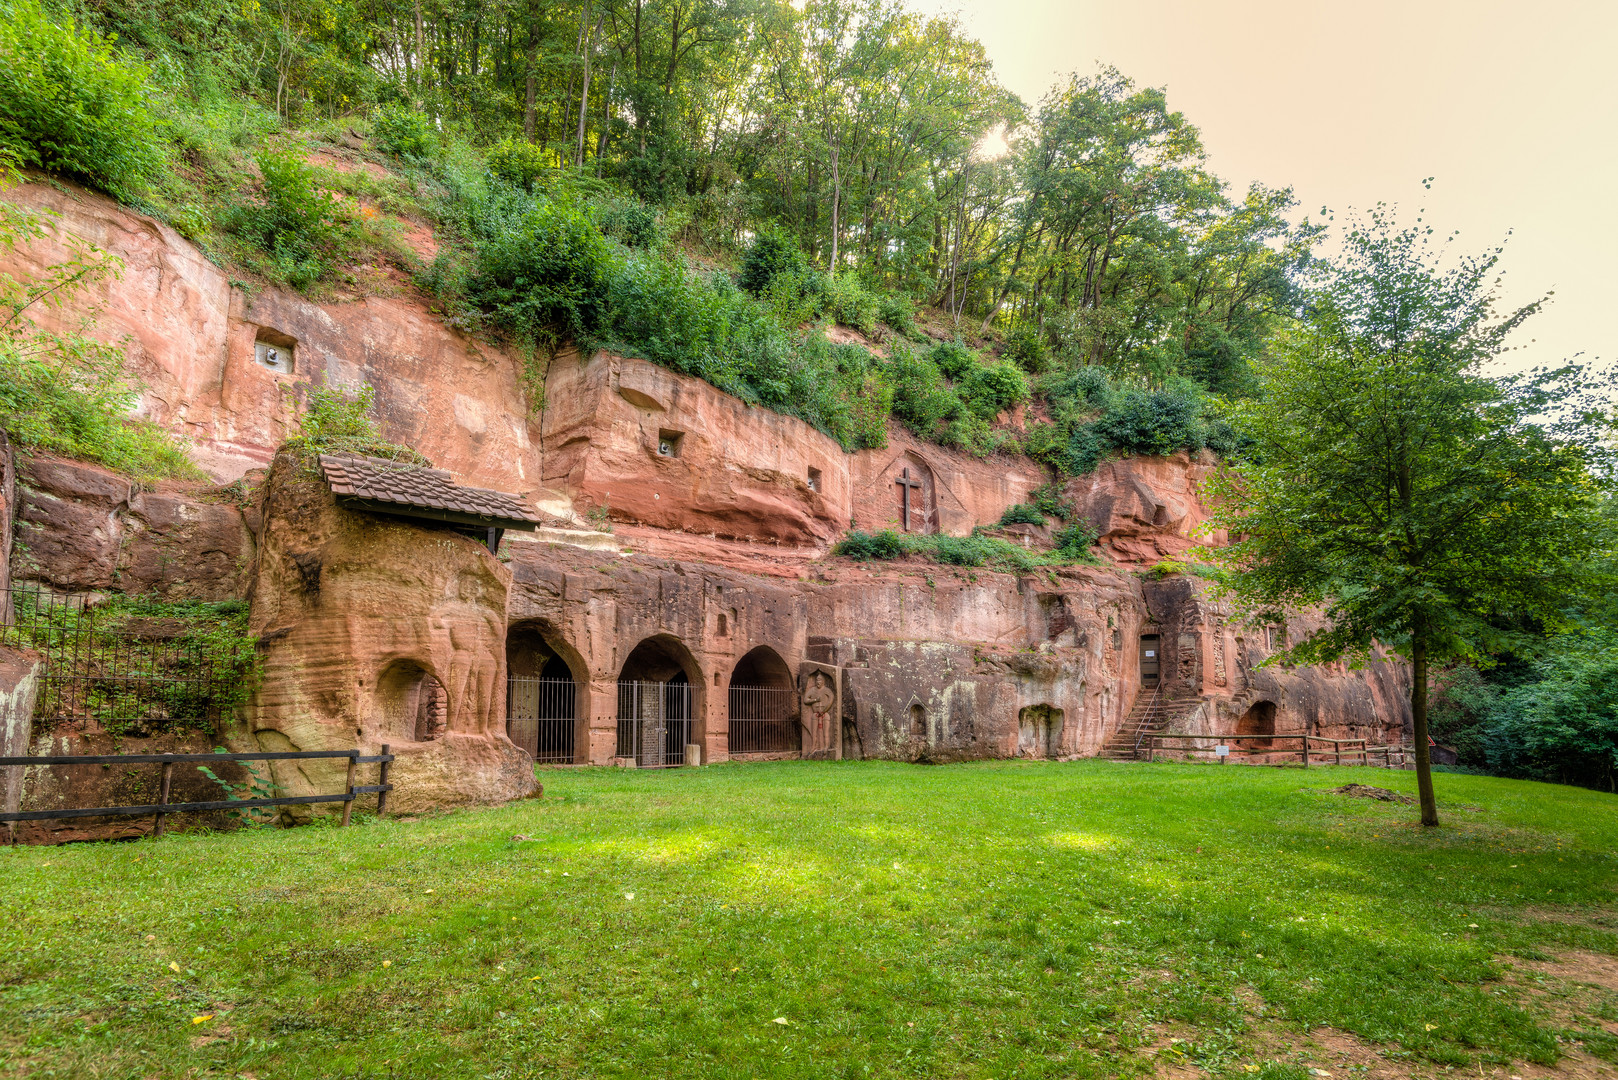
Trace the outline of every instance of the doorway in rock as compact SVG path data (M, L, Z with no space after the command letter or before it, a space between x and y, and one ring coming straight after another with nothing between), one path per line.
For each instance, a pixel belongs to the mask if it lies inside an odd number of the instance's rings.
M1024 707L1019 713L1018 756L1047 759L1058 757L1064 719L1064 710L1045 704Z
M516 626L507 635L508 686L507 707L507 737L541 764L568 764L575 763L580 696L574 669L538 626Z
M732 671L728 693L728 746L731 755L765 754L778 755L800 753L803 745L798 718L798 700L790 669L775 651L767 646L759 646L742 657Z
M1259 701L1252 704L1238 719L1235 732L1235 736L1242 737L1237 744L1239 750L1249 752L1264 752L1273 750L1277 705L1270 701Z
M1153 687L1159 686L1161 669L1160 640L1159 635L1142 635L1140 639L1140 677L1142 686Z
M618 687L617 736L617 757L632 760L638 767L667 767L687 764L687 749L695 736L693 719L700 711L701 674L689 651L680 640L666 635L643 640L627 658L620 672Z

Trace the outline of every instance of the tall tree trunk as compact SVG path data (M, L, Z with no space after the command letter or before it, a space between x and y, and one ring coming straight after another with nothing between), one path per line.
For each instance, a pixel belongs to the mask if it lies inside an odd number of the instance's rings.
M1413 679L1411 694L1417 777L1422 825L1430 827L1439 825L1435 794L1432 779L1428 721L1428 631L1425 619L1418 614L1412 628L1412 651Z
M830 161L832 173L831 238L831 247L829 273L835 274L838 268L840 221L840 186L839 153L836 144L830 145Z
M527 11L527 40L525 56L525 98L523 128L525 140L531 144L535 142L536 134L537 48L537 35L536 24L538 17L538 0L529 0Z
M586 126L588 111L588 101L591 77L590 55L593 50L595 39L599 34L606 14L601 13L593 30L584 41L581 97L577 130L577 148L575 165L582 167L585 159L586 135Z

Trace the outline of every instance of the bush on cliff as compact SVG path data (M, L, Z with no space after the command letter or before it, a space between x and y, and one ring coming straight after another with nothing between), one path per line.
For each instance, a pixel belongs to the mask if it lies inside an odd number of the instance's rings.
M935 534L900 533L888 528L875 533L853 530L834 546L832 554L862 561L896 559L909 555L916 555L940 564L967 567L985 567L1024 574L1043 567L1076 563L1093 563L1098 561L1088 548L1096 538L1081 527L1069 527L1060 535L1058 548L1048 552L1031 550L1001 538L974 533L964 537Z
M156 177L165 156L146 97L147 71L140 64L120 59L109 40L76 22L70 15L48 11L36 0L0 0L0 148L21 165L37 167L126 199L141 193Z
M130 417L139 399L140 385L128 371L122 350L79 334L45 331L29 315L40 305L61 305L97 282L119 276L123 265L115 258L70 236L62 238L73 253L69 259L21 281L0 273L0 427L22 448L43 450L105 465L146 484L166 477L204 478L187 456L184 443L156 425ZM0 253L47 235L43 219L0 199Z
M412 448L385 440L373 415L376 391L369 384L351 388L338 384L319 387L312 391L304 412L298 422L299 434L285 444L288 448L314 455L325 453L358 454L411 465L430 466L432 462Z

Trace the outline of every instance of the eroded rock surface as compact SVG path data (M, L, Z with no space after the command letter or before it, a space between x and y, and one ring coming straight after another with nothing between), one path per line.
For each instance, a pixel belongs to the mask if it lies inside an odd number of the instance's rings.
M264 526L251 589L250 624L260 639L265 676L235 741L245 750L341 750L357 746L371 754L387 743L398 757L391 779L399 788L390 801L398 810L505 801L531 792L535 781L529 761L505 736L505 623L511 573L479 542L450 528L433 529L413 521L340 509L324 482L297 455L282 453L275 461L265 485ZM343 762L276 763L275 782L289 795L342 790Z

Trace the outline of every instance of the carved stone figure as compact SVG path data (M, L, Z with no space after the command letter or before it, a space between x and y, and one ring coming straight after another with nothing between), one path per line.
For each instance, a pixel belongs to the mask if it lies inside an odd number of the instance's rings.
M801 698L801 723L812 748L816 750L829 746L833 715L836 704L836 695L830 678L824 671L815 670L808 676Z

